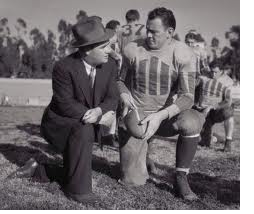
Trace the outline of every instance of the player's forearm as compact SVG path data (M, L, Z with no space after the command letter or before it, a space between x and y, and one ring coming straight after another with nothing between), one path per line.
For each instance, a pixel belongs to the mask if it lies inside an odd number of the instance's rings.
M220 109L224 108L229 107L232 105L232 101L230 98L229 100L225 100L219 103L218 104L216 107L216 109Z
M190 94L191 93L187 93L179 96L174 102L174 103L169 106L165 108L162 109L167 111L167 117L166 117L163 119L171 118L179 113L184 110L189 109L193 106L194 102L194 95Z
M181 111L188 109L190 109L194 104L194 95L190 93L185 93L187 94L183 94L178 97L175 101L175 104L179 109Z

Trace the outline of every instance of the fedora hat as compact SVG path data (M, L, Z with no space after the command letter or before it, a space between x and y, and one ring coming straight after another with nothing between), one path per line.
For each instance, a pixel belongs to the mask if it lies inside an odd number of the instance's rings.
M114 35L114 31L109 29L105 29L103 25L100 20L95 16L93 17L89 17L85 20L79 23L75 24L72 28L74 39L71 43L72 47L76 47L75 48L87 46L94 44L108 41Z

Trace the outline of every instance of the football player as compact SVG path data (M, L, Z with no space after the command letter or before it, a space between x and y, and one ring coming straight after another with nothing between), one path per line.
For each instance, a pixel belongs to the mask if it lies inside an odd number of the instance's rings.
M122 26L119 31L118 34L118 41L121 54L122 53L123 53L124 48L128 43L137 39L144 38L146 34L145 25L140 23L139 24L140 15L138 11L136 10L130 9L132 10L127 11L126 16L125 16L127 24Z
M204 72L209 72L210 70L208 63L208 59L207 54L205 48L198 44L201 43L204 41L201 35L197 33L197 32L193 30L186 34L185 39L185 43L190 47L191 47L196 55L197 59L197 72L201 74Z
M212 78L204 76L200 76L198 85L196 89L197 108L202 111L207 115L205 124L201 133L202 139L199 145L209 147L212 141L212 128L215 123L224 122L225 133L226 137L223 150L226 152L230 152L231 150L233 140L234 120L233 114L234 112L234 108L232 104L232 94L231 90L233 85L233 80L226 74L223 71L222 63L218 60L214 60L210 65Z
M146 25L146 38L131 42L124 48L123 55L123 63L118 82L122 106L123 106L122 115L124 118L132 108L145 115L140 118L142 125L147 124L146 130L141 139L133 137L131 133L126 130L123 124L119 128L120 160L122 175L120 182L127 185L141 185L145 184L148 177L146 162L146 155L148 146L147 142L155 135L164 136L173 136L179 134L176 150L176 174L174 186L177 193L186 200L197 200L196 194L192 192L187 179L187 175L191 166L192 161L196 152L197 145L200 140L200 133L203 123L199 113L191 108L194 102L194 97L196 73L196 57L192 50L185 44L172 38L176 25L176 21L172 11L163 7L152 10L149 14ZM172 96L177 94L176 100L172 102Z

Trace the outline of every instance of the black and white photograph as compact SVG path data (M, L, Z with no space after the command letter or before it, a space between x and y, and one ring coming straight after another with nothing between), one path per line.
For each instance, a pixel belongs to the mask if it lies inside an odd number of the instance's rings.
M0 0L0 210L240 210L240 0L53 0ZM253 143L244 141L245 145Z

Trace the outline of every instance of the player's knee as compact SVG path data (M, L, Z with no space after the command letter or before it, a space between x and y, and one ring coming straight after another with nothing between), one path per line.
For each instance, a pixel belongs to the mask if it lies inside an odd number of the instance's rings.
M230 107L228 107L224 109L223 110L223 117L226 119L232 118L234 114L234 109L231 105Z
M200 133L205 120L205 119L202 114L201 114L195 110L191 109L190 109L180 112L177 119L177 124L179 132L182 136L188 136L195 135Z
M230 107L226 107L221 109L215 109L213 113L212 112L210 116L212 120L213 121L216 123L221 122L227 120L232 117L233 117L234 113L234 109L231 105Z

